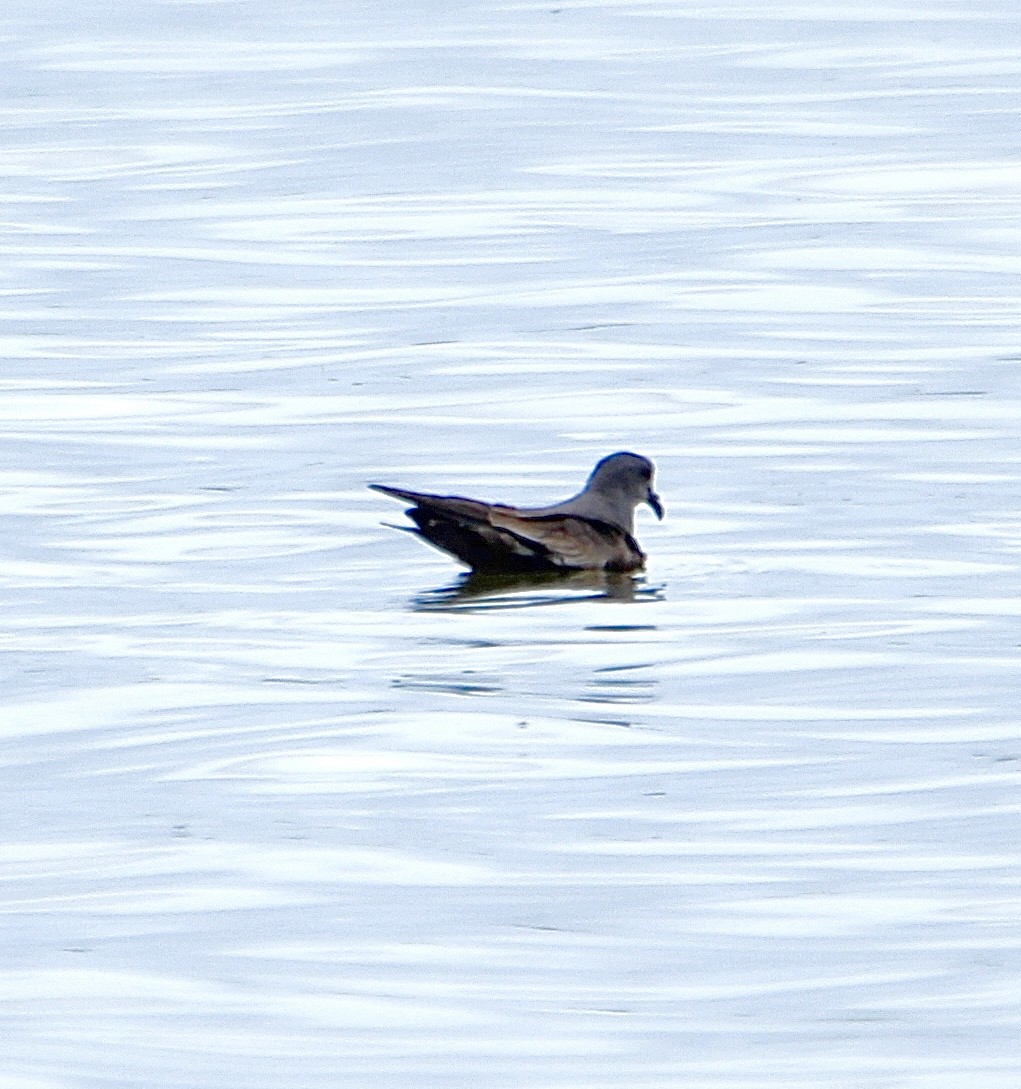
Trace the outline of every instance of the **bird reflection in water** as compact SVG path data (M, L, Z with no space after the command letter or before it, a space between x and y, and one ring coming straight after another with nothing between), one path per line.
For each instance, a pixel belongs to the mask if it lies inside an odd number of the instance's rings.
M552 572L521 575L466 573L451 585L426 592L415 598L415 608L419 611L438 611L462 608L487 609L515 609L576 603L583 601L600 601L624 603L637 603L664 600L664 586L650 586L644 577L631 574L596 571L577 571L567 574Z

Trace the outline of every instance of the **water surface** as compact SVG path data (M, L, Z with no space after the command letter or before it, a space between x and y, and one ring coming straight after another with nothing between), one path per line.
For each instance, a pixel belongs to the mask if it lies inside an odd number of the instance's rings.
M1019 638L1018 149L1021 49L1014 6L995 1L939 6L580 4L412 5L391 16L312 4L157 3L142 17L101 1L5 7L2 83L2 485L4 921L2 1083L39 1089L244 1085L704 1089L1015 1089L1021 1012ZM655 458L668 519L638 514L649 570L635 581L463 590L455 565L393 529L401 510L364 486L375 481L528 504L566 497L601 455L625 447Z

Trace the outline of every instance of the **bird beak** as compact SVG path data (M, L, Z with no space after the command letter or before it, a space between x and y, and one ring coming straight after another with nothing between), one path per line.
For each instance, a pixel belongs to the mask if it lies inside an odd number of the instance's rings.
M646 501L656 515L659 520L663 520L664 512L659 496L654 492L650 490L647 497Z

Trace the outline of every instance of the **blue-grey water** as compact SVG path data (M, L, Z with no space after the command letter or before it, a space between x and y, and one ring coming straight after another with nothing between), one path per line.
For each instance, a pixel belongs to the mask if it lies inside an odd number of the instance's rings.
M0 238L0 604L0 821L0 1089L321 1089L1017 1089L1021 1019L1021 513L1021 256L1021 24L1007 0L865 5L637 2L354 4L9 0L0 16ZM637 517L648 572L614 587L592 580L463 596L456 565L394 529L402 510L365 486L376 481L527 504L565 498L602 455L624 447L653 457L668 518Z

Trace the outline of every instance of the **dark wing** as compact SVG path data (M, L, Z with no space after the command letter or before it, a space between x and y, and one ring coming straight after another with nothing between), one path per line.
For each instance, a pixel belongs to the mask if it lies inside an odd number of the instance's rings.
M623 572L637 570L644 566L645 556L631 535L605 522L572 515L548 515L532 517L507 508L493 507L490 514L491 524L512 532L519 538L540 545L557 557L558 566L580 569L600 569Z
M406 512L415 524L421 536L436 547L460 560L476 571L510 573L519 573L579 569L604 569L612 571L632 571L643 567L645 557L632 536L607 523L572 515L530 515L515 508L488 504L460 497L440 496L380 485L369 485L375 490L413 504Z
M416 526L418 534L431 544L477 571L509 573L531 573L562 569L563 565L538 541L521 538L512 531L494 526L489 518L493 509L489 504L460 497L439 496L380 485L369 485L375 490L413 504L406 512Z
M453 496L441 496L428 493L420 493L395 487L373 484L370 488L386 495L418 505L430 507L438 511L486 521L489 505L479 501Z

